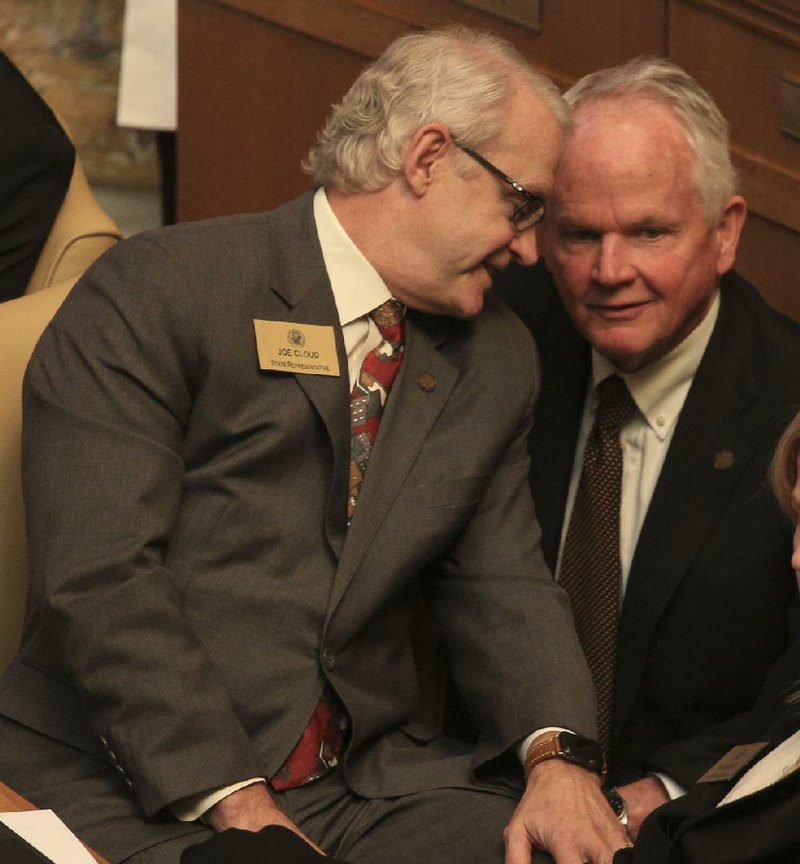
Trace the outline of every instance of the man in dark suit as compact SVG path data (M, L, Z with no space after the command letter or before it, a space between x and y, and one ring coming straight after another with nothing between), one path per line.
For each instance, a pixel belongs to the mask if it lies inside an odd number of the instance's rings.
M684 72L666 61L638 61L586 77L566 94L576 116L558 168L545 233L547 265L501 277L503 294L535 334L542 365L542 383L530 443L532 485L546 561L562 580L573 502L582 494L584 453L589 454L598 396L594 386L613 375L622 380L634 402L632 416L614 431L623 449L614 543L618 553L613 619L603 632L612 634L610 674L595 682L608 690L610 779L621 788L632 835L647 812L696 776L691 752L677 743L750 707L769 667L787 646L798 587L788 565L791 536L763 481L776 440L800 401L800 327L769 308L751 285L731 270L745 211L728 154L727 125L709 96ZM584 568L587 593L595 580L591 559Z
M30 601L22 651L0 683L0 776L40 805L52 806L96 848L114 861L165 864L211 832L281 826L349 862L529 862L533 844L566 860L606 861L628 841L601 793L590 678L571 624L567 601L541 559L527 480L526 443L536 391L535 353L528 333L500 302L486 296L493 270L537 257L533 231L550 188L567 115L557 91L499 39L458 31L402 38L362 74L334 111L309 159L318 189L272 212L180 226L133 238L102 258L70 294L36 349L25 383L24 478L31 564ZM456 679L482 729L475 747L450 739L419 708L424 700L409 633L421 595L436 619Z
M0 52L0 203L0 302L22 296L68 189L74 166L75 154L73 145L49 107L6 55Z
M800 640L795 641L770 671L753 709L686 743L694 749L702 772L694 777L686 795L656 810L642 825L634 849L618 853L613 864L701 864L723 860L729 864L781 864L800 860L800 701ZM773 489L783 510L796 527L792 563L795 573L800 575L800 474L797 461L800 454L800 413L781 436L770 472Z
M732 864L782 864L800 860L800 717L798 703L800 680L800 642L795 642L775 665L753 710L738 718L717 734L715 744L723 749L719 762L709 765L707 773L690 786L686 794L654 811L642 824L634 849L616 853L613 864L702 864L723 860Z

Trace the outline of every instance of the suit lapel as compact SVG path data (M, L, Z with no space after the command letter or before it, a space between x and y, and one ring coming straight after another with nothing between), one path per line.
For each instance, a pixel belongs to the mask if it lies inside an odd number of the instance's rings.
M741 315L731 314L724 293L719 318L681 414L637 543L620 620L613 737L622 730L643 673L648 647L658 622L739 481L759 442L758 429L749 423L745 411L759 396L752 363L753 334Z
M359 497L354 517L348 532L330 602L329 615L338 605L372 541L384 522L397 494L438 417L443 409L458 378L458 371L439 353L439 345L445 341L452 328L452 321L417 315L409 310L406 320L406 355L387 403ZM430 390L430 380L435 381L435 387Z
M338 377L298 374L295 378L325 426L333 450L333 470L329 490L326 526L327 538L337 556L341 553L346 533L346 503L350 453L349 424L349 391L346 356L336 307L322 256L313 215L313 194L309 193L283 208L274 230L277 237L268 286L289 306L284 320L333 327L340 372Z
M548 566L555 572L575 451L591 368L589 345L576 333L562 308L547 331L536 335L542 342L542 385L529 444L531 463L530 481L542 534L542 548Z

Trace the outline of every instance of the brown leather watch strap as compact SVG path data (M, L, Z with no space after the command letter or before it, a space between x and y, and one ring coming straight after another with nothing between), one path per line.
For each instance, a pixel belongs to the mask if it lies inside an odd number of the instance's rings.
M560 743L560 732L556 731L539 736L533 740L527 749L524 762L524 773L526 780L534 766L540 762L550 758L555 758L561 755L562 751Z
M606 763L602 749L597 742L566 731L552 731L538 736L531 742L526 753L524 763L524 772L526 781L535 765L548 759L559 758L577 765L605 777Z

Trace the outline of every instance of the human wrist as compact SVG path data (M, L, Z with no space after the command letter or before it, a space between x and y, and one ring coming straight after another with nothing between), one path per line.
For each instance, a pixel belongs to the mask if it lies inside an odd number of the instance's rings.
M239 828L244 830L257 831L275 821L280 811L263 782L258 782L234 791L216 803L203 814L202 821L217 833L228 828Z
M601 779L605 777L606 762L602 747L595 741L565 730L550 730L537 735L530 743L526 752L523 767L526 781L537 766L553 759L578 766L598 775Z

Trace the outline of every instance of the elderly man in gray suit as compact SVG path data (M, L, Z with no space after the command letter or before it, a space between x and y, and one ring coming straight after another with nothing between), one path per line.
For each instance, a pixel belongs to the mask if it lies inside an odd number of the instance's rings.
M430 861L529 864L533 848L549 848L559 862L606 862L627 839L601 793L592 690L562 589L554 584L540 554L527 482L526 442L536 393L536 357L526 329L487 292L495 269L537 257L532 225L542 217L568 115L557 92L504 43L466 30L407 35L364 71L330 117L308 162L318 189L272 212L184 225L131 238L98 262L67 299L35 351L25 385L24 477L31 556L30 606L22 651L0 685L0 775L42 806L51 806L111 861L162 864L216 831L283 826L325 852L358 864ZM414 710L423 698L409 628L421 595L433 611L454 677L482 731L476 744L457 743Z

